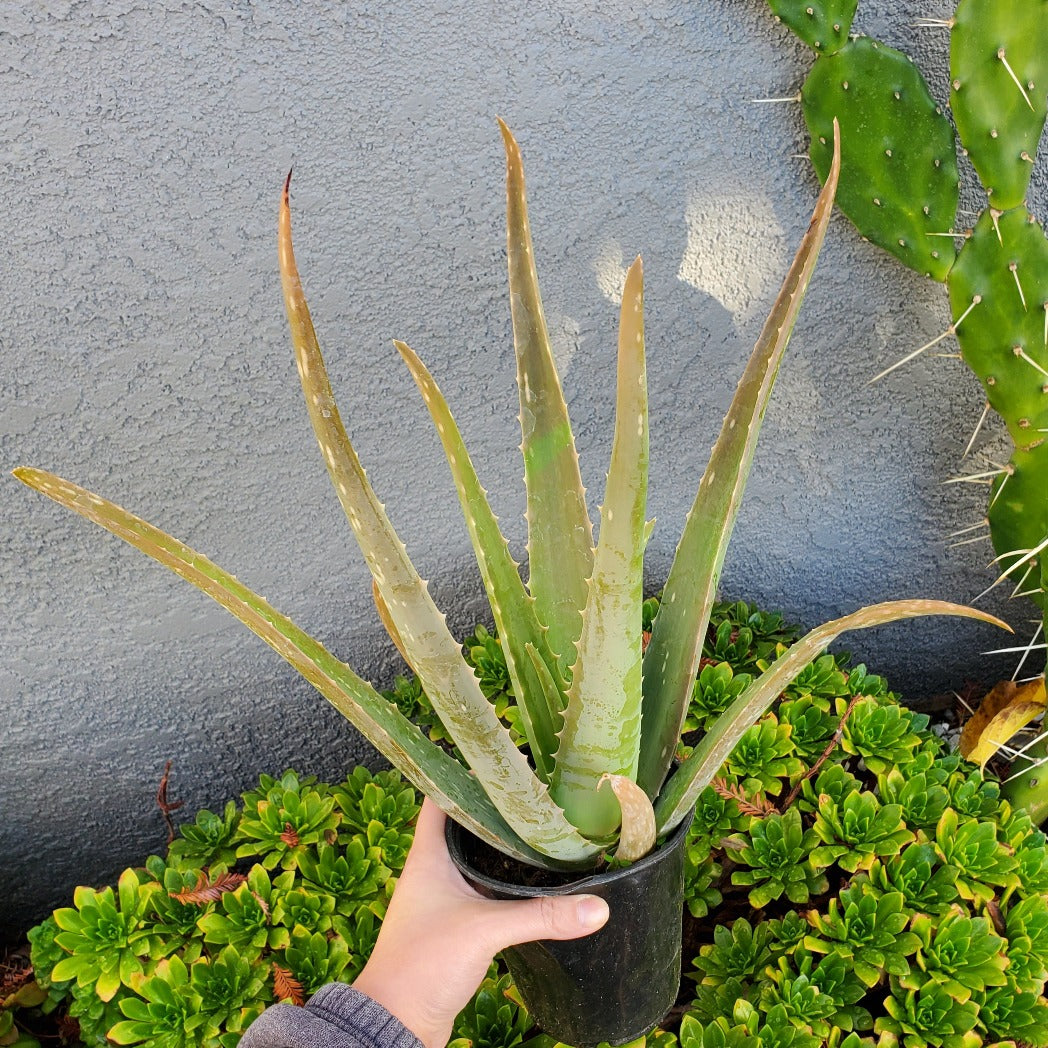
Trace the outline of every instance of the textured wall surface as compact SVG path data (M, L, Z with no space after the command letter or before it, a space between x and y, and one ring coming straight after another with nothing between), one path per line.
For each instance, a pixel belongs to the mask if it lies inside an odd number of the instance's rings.
M372 612L366 570L333 497L299 397L276 275L275 224L279 187L291 164L299 264L346 418L375 485L456 629L485 618L480 585L437 440L390 339L409 340L440 380L516 551L524 546L523 503L504 255L503 164L495 114L515 128L526 159L539 270L593 507L599 503L610 439L616 286L624 261L645 256L652 436L650 587L661 584L721 416L816 198L799 105L752 101L796 93L812 57L756 0L502 0L498 3L264 3L247 0L44 0L9 7L0 26L0 200L6 220L0 280L0 442L4 472L21 463L49 468L117 500L215 558L381 685L400 667ZM206 598L99 530L0 475L0 702L0 925L23 928L82 882L103 882L165 843L153 796L166 759L175 761L170 791L192 810L221 802L286 765L330 777L375 754L276 656ZM981 517L985 488L944 486L982 409L976 382L958 360L925 357L870 388L868 378L948 324L945 293L870 247L837 215L774 396L724 577L724 588L811 625L866 602L913 594L970 600L990 581L987 546L946 549L946 534ZM1005 668L979 654L999 641L989 628L928 621L856 637L849 646L914 700ZM947 16L945 0L862 0L856 27L912 52L938 88L946 88L946 32L912 27L918 16ZM1045 169L1039 162L1031 204L1044 215ZM1022 628L1028 609L1006 609Z

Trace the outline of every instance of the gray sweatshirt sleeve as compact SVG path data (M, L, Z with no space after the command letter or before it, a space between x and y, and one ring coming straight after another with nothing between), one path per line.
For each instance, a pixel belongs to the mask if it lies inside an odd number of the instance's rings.
M369 997L344 984L334 983L322 987L303 1008L284 1003L271 1006L251 1025L240 1040L238 1048L423 1048L422 1043L402 1023Z

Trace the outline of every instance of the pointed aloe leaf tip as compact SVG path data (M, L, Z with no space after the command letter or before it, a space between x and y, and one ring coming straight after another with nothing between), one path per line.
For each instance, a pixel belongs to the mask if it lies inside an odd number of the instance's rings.
M651 640L644 657L644 701L642 743L638 781L652 798L657 795L666 777L681 730L701 654L702 643L728 545L751 467L761 424L781 362L816 262L829 222L840 169L840 128L834 121L834 157L808 227L740 380L697 492L667 578L663 600L653 624Z
M547 643L557 658L560 674L566 677L575 656L575 648L582 626L581 614L587 598L587 582L593 571L592 525L588 513L568 411L553 355L541 300L528 216L524 168L519 146L504 121L499 121L506 154L507 262L516 361L527 506L529 569L529 588L539 621L547 628Z
M615 429L599 535L588 592L557 761L554 795L573 822L594 838L614 831L618 815L614 802L594 787L605 771L635 778L641 737L643 558L649 457L645 360L643 330L643 288L641 263L635 261L626 277L620 313Z
M868 628L901 620L933 615L950 615L981 621L1012 632L1009 625L988 612L950 602L922 599L909 599L884 602L864 608L811 630L771 664L716 720L708 732L666 783L655 804L659 833L669 832L683 820L694 805L702 789L710 783L748 728L757 721L783 691L815 657L842 634L851 630Z

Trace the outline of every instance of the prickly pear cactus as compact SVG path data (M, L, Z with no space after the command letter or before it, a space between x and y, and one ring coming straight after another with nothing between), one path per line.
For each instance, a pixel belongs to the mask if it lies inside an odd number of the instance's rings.
M1030 596L1048 617L1048 512L1048 492L1044 479L1048 474L1048 444L1042 443L1028 450L1017 449L993 487L988 517L994 546L1000 560L1001 569L1013 582L1016 596Z
M981 380L991 406L1002 416L1018 449L1044 442L1048 416L1048 245L1042 226L1022 206L1001 214L985 210L960 253L948 279L952 315L963 358Z
M846 32L854 7L768 1L773 12L820 53L800 95L811 138L811 158L821 180L826 176L832 119L841 124L843 154L837 202L863 235L918 271L948 284L953 324L943 337L956 334L963 358L981 380L989 403L1005 422L1016 449L992 482L987 515L1001 582L1010 582L1015 595L1031 596L1048 617L1048 240L1024 203L1048 107L1048 0L960 0L952 19L928 21L927 29L950 29L950 105L958 134L936 103L920 72L907 56L865 36L819 46L813 40L827 38L827 21ZM958 178L956 154L958 140L980 178L988 204L971 231L957 230ZM965 240L959 254L953 244Z
M1026 748L1022 754L1016 758L1012 765L1012 779L1002 786L1002 794L1014 808L1027 811L1035 825L1041 825L1048 817L1048 784L1045 773L1048 760L1048 738L1041 738Z
M769 5L776 16L807 44L818 52L833 53L846 43L851 25L857 6L857 0L769 0Z
M956 10L951 31L951 85L950 104L960 138L982 182L992 207L1003 210L1023 204L1046 116L1046 89L1048 85L1048 0L961 0Z
M836 53L819 56L802 90L804 116L811 135L811 158L821 180L825 180L832 157L834 116L840 121L842 149L841 177L837 197L838 205L866 237L917 271L944 281L954 258L953 241L947 234L953 227L958 204L958 177L953 130L912 61L900 52L867 37L857 37Z
M980 378L990 403L1006 423L1017 450L994 482L988 515L991 535L1002 569L1014 582L1016 592L1028 592L1044 610L1046 606L1044 579L1048 553L1044 546L1048 533L1048 244L1042 226L1021 206L1002 214L989 210L983 213L950 274L949 287L954 326L964 359Z

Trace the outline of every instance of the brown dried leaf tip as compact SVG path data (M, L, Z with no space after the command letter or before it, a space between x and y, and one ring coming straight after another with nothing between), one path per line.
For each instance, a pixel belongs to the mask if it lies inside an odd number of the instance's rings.
M284 832L279 835L279 839L289 846L290 849L298 846L300 842L299 836L291 822L285 822Z
M711 785L717 794L727 799L735 801L741 814L761 818L776 811L775 805L769 801L767 797L760 793L749 799L740 786L729 786L723 778L717 777L712 780Z
M18 954L11 954L0 961L0 1001L13 994L33 980L34 972L28 958Z
M204 905L208 903L218 901L223 893L234 890L247 880L246 875L234 873L223 873L213 883L209 883L206 872L200 872L195 889L186 891L169 893L177 902L184 904L195 904Z
M274 995L278 1001L290 1000L292 1004L302 1006L305 1002L305 993L301 984L293 975L291 971L273 963L274 987Z
M1000 907L996 899L990 899L986 904L986 913L990 918L997 933L1003 938L1007 938L1007 929L1005 919Z
M66 1015L58 1018L58 1030L59 1038L63 1044L75 1044L81 1042L81 1033L79 1021L73 1017Z

